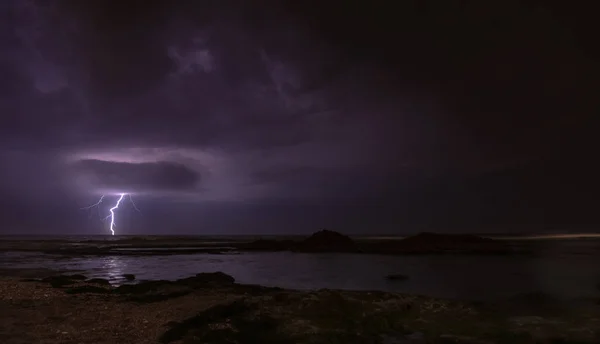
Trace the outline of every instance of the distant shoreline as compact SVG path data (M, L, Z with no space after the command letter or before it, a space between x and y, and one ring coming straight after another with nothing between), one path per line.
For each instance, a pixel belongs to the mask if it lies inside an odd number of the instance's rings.
M0 241L7 240L58 240L85 238L117 240L136 238L159 239L170 239L185 238L201 240L206 240L213 239L224 240L228 239L236 241L243 240L252 240L261 238L280 239L291 239L304 238L312 233L306 234L292 234L288 235L266 234L235 234L231 235L209 234L194 235L190 234L154 234L150 235L136 234L128 234L111 236L107 234L6 234L0 235ZM549 239L573 239L600 238L600 233L529 233L525 234L507 233L472 233L468 232L458 233L451 233L437 232L435 233L454 235L470 235L493 239L504 240L526 240ZM401 240L420 233L396 235L388 234L356 234L348 236L356 240Z
M600 234L583 233L523 235L483 235L461 234L423 233L413 236L347 236L337 232L324 230L309 236L150 236L56 236L49 237L29 236L0 236L0 251L20 251L39 252L69 256L144 255L209 254L231 254L247 252L314 252L406 255L419 254L469 254L482 255L529 254L535 242L558 240L600 240ZM532 245L520 244L531 241Z

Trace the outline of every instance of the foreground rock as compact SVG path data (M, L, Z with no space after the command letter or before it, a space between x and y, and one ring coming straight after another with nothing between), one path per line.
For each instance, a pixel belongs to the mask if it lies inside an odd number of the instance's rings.
M285 291L265 296L243 298L209 308L181 321L170 323L169 328L160 338L161 343L280 343L464 343L592 343L598 336L599 324L579 318L577 326L568 325L565 321L538 316L532 321L503 315L460 303L406 295L372 292L352 292L323 290L316 292L295 292ZM582 325L587 331L573 331Z
M354 252L358 252L360 251L354 241L350 237L334 231L326 230L322 230L313 234L309 237L295 246L293 251L300 252L335 252L339 253Z
M549 314L540 309L515 310L510 312L493 308L454 301L440 300L426 297L393 293L325 290L305 292L236 284L231 276L221 273L205 273L175 281L155 281L143 282L136 286L107 287L82 284L60 289L51 287L48 282L32 283L0 279L0 324L0 337L3 343L126 343L131 344L154 343L357 343L541 343L571 343L590 344L600 342L600 309ZM169 290L187 290L184 295L145 302L132 302L132 297L148 296L157 291Z
M52 287L69 287L64 291L70 294L83 294L88 293L122 295L126 300L141 303L148 303L162 301L187 295L195 290L200 289L221 288L234 285L235 279L231 276L218 271L213 273L200 273L194 276L173 281L163 280L158 280L141 282L137 284L125 284L112 288L109 281L104 279L91 279L77 283L69 278L69 276L56 276L51 279L45 279L41 282L49 282ZM60 285L55 281L61 281Z
M82 275L76 274L74 275L56 275L43 278L42 281L49 283L53 287L57 288L62 287L67 285L71 285L87 279L88 278Z
M106 279L100 278L94 278L84 281L89 284L101 285L108 286L110 285L110 281Z

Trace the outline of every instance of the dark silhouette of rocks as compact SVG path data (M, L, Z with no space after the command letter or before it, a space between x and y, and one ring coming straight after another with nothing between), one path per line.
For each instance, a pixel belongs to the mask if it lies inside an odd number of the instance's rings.
M52 287L57 288L70 285L75 284L81 281L82 280L81 275L56 275L54 276L50 276L42 279L41 281L44 282L49 283ZM83 279L85 279L85 276L83 276Z
M135 280L136 276L133 274L123 274L122 277L129 281L131 281Z
M231 276L221 272L215 272L213 273L200 273L194 276L173 281L165 280L157 280L141 282L137 284L130 284L118 286L114 291L118 294L142 294L176 286L183 287L197 288L202 287L215 286L232 285L236 280Z
M168 287L176 284L176 281L160 280L154 280L148 281L141 282L137 284L127 284L121 285L115 288L114 291L117 294L142 294L156 291L162 288Z
M88 278L84 275L80 274L71 274L73 275L68 275L66 276L73 280L85 280Z
M181 284L191 286L219 285L224 285L233 284L236 280L231 276L222 272L213 272L211 273L200 273L195 275L195 276L177 280L174 282Z
M309 237L295 246L293 251L302 252L360 252L355 242L350 237L334 231L326 230L322 230L313 234Z
M50 283L54 287L70 287L64 289L67 294L111 294L120 295L127 301L142 303L158 302L186 295L196 290L201 289L236 287L249 294L257 293L261 294L266 292L270 289L266 287L248 285L246 286L235 285L235 279L231 276L221 272L214 272L210 273L199 273L194 276L173 281L165 280L157 280L141 282L137 284L125 284L113 288L108 280L97 278L85 280L67 275L59 275L43 279L42 282ZM270 288L274 290L280 290L277 288Z
M103 285L105 286L110 285L110 283L107 279L97 278L94 278L84 281L89 284Z
M389 254L441 254L445 253L468 254L504 254L513 252L505 243L499 240L490 239L468 234L451 234L423 233L400 240L355 241L350 237L331 230L321 230L302 241L284 240L260 240L237 245L237 249L241 251L261 251L265 252L282 251L305 252L320 253L318 252Z
M233 277L222 272L214 272L212 273L200 273L194 276L173 281L163 280L158 280L142 282L137 284L129 285L121 285L113 290L114 294L119 294L127 296L127 300L142 303L156 302L186 295L197 289L206 288L224 287L231 286L236 282Z

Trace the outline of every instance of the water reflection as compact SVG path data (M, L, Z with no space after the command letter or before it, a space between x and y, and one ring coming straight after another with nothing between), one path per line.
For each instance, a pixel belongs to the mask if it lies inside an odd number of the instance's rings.
M597 295L596 285L598 276L597 259L600 252L600 241L588 245L585 252L592 251L597 255L572 254L551 252L545 255L544 250L533 256L473 256L457 255L435 256L391 256L338 254L253 253L232 255L195 254L195 255L86 257L56 260L49 256L33 256L6 254L0 257L0 267L21 268L48 268L80 271L90 277L108 278L114 283L123 283L122 274L135 274L138 280L184 278L197 273L220 271L232 275L238 282L301 289L315 289L324 288L366 290L364 289L415 293L441 297L475 299L491 299L535 291L546 292L567 297L589 297ZM409 276L408 281L390 282L384 277L390 274L404 274ZM573 246L565 245L570 250Z
M102 270L104 271L107 278L112 281L119 280L123 280L123 274L125 274L127 269L127 264L123 257L117 256L111 257L105 257L101 259L103 259Z

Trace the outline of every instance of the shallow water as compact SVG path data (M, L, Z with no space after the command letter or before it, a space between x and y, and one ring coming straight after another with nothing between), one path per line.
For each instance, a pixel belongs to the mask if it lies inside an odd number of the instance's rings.
M237 282L300 289L318 289L322 288L408 292L438 297L481 300L488 300L507 297L520 293L533 292L543 292L569 298L598 296L597 284L600 280L600 241L587 242L570 241L541 244L534 256L421 255L417 256L398 256L342 254L262 253L223 254L187 254L164 256L129 256L62 258L36 253L6 252L0 254L0 268L44 268L78 270L92 277L107 278L117 283L122 282L122 274L135 274L139 280L154 279L173 279L185 277L201 272L223 271L235 277ZM389 274L402 274L410 276L406 281L389 281L384 277Z

